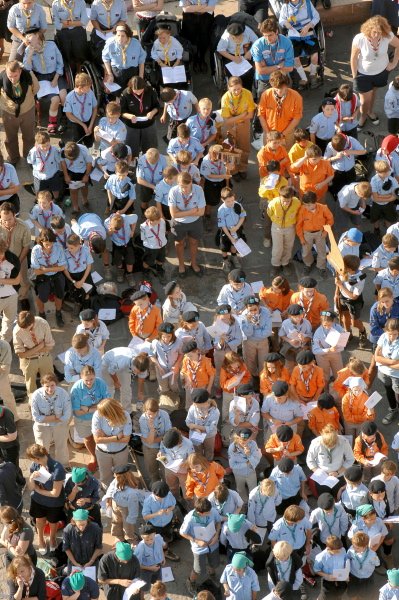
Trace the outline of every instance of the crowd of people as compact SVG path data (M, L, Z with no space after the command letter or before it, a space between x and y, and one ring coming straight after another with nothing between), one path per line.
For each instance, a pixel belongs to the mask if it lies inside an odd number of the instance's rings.
M258 18L259 32L240 19L231 19L207 60L215 1L182 0L181 39L160 19L164 1L132 0L140 39L134 37L123 0L94 0L89 10L83 0L53 0L54 41L46 40L46 12L33 0L22 1L0 7L0 55L11 35L10 57L0 76L0 99L7 157L0 154L0 399L0 545L5 551L9 600L98 600L101 586L108 600L169 600L165 566L181 561L172 544L190 545L192 567L186 578L187 592L198 600L215 600L218 590L231 600L255 600L264 580L271 590L267 600L305 600L317 576L318 597L367 594L381 575L380 600L399 598L399 572L393 556L394 526L399 518L398 433L391 437L386 429L399 415L399 227L396 210L399 198L399 76L387 81L399 60L396 25L379 13L367 20L353 40L350 62L354 84L344 83L323 99L307 130L303 121L304 90L321 88L320 14L309 0L290 0L271 18L260 2L243 1L241 7ZM258 153L260 213L265 261L261 283L248 280L244 262L246 207L237 190L247 180L252 128L261 130ZM214 234L212 249L221 253L220 284L211 327L203 323L187 278L207 278L197 250L205 232ZM163 82L170 69L189 82L190 69L205 74L219 60L227 84L218 109L208 97L199 98L181 80L176 87ZM19 413L9 377L14 353L24 378L32 421L32 436L23 455L30 461L29 474L20 469ZM386 120L388 131L365 178L357 178L355 166L370 153L358 140L358 131ZM54 303L56 329L63 331L66 304L78 321L69 347L63 356L64 373L55 368L55 329L47 303ZM22 155L32 170L34 203L21 206L19 170ZM34 128L39 95L48 100L48 130ZM69 460L68 438L78 439L88 458L83 465ZM359 348L370 352L369 365L355 356L343 359L355 333ZM377 299L366 316L363 289L371 273ZM118 316L122 318L127 345L114 347L111 331ZM103 75L104 93L99 93L89 68L80 69L89 59ZM334 202L346 229L334 245ZM90 196L91 184L105 188L105 210ZM374 112L377 89L385 90L384 118ZM319 280L334 278L334 293L328 296L319 291ZM142 452L142 475L131 462L132 448ZM293 253L301 262L298 286L294 286ZM111 550L106 550L102 532L110 521ZM176 251L176 277L171 279L168 258ZM57 584L48 569L52 562L62 567ZM162 154L158 123L168 126ZM377 424L375 406L385 406L385 417ZM184 39L191 43L191 64L186 63ZM119 302L121 284L133 289ZM375 390L376 377L385 390L383 399ZM90 42L85 29L91 20ZM164 289L158 300L153 289ZM60 146L50 136L61 135ZM28 221L18 215L29 210ZM127 320L119 309L128 307Z

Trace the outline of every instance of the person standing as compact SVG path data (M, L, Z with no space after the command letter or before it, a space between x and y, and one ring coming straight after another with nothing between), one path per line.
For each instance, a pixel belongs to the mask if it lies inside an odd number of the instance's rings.
M1 339L11 342L12 338L12 328L16 318L17 313L18 295L18 289L20 281L20 262L16 255L11 252L7 249L7 241L0 238L0 311L2 323L0 335Z
M26 47L25 42L25 35L28 29L37 27L40 32L45 33L47 28L46 14L42 6L34 0L21 0L10 9L7 20L7 27L12 36L12 43L9 58L10 61L15 61L22 60L23 55Z
M7 240L7 246L8 250L18 257L20 263L21 283L19 290L19 296L22 310L29 310L30 306L28 295L30 284L28 278L28 273L27 256L30 249L31 241L31 232L28 226L20 219L16 217L17 211L15 206L6 200L0 206L0 235Z
M22 68L18 61L14 60L7 63L5 69L0 75L0 105L5 133L5 145L8 155L8 162L15 166L20 159L18 135L20 129L23 143L23 156L27 157L28 153L35 143L34 137L35 131L35 95L39 89L39 84L35 75Z

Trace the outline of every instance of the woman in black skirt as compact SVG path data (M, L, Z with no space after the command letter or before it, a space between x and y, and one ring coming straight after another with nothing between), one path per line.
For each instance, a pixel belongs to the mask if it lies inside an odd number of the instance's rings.
M160 107L159 100L155 90L146 83L144 79L138 76L135 76L130 79L126 88L122 93L120 101L122 118L127 128L127 133L126 144L131 148L133 157L138 157L140 152L144 153L151 148L158 148L156 125L155 118L159 111Z

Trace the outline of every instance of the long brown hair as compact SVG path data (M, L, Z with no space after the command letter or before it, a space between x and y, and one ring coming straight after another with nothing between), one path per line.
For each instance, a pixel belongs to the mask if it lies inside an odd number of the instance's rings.
M14 533L22 531L22 530L26 524L25 520L23 518L14 507L9 506L5 506L0 509L0 519L6 522L8 526L8 531L10 538Z
M12 561L7 570L7 574L8 578L15 582L17 577L17 572L19 567L23 566L31 569L32 570L35 568L30 558L26 555L23 556L15 557Z
M127 422L127 418L124 410L120 402L112 398L105 398L98 404L97 409L98 413L103 417L107 419L112 426L124 426Z
M124 473L114 474L117 484L117 488L120 490L124 490L127 486L135 489L139 488L139 481L137 477L130 471Z

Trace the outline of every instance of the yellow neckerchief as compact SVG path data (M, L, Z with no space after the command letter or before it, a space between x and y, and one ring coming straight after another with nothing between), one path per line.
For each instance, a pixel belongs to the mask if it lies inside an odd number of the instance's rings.
M39 57L41 64L42 70L43 68L43 73L46 73L46 64L44 55L45 43L43 43L41 47L41 49L36 49L36 51L35 51Z
M110 29L111 27L111 11L113 3L113 0L111 2L107 3L106 1L102 0L102 4L107 13L107 28Z
M29 10L21 9L22 12L26 19L26 30L28 30L31 26L31 19L33 11L33 9L27 9Z
M75 6L75 2L73 1L71 4L71 5L65 0L61 0L61 3L64 8L68 11L69 15L69 16L68 20L73 21L74 19L73 15L73 11Z
M171 47L172 43L172 36L170 36L168 43L165 45L163 45L160 41L160 45L164 55L164 62L169 66L170 66L170 62L169 51Z

